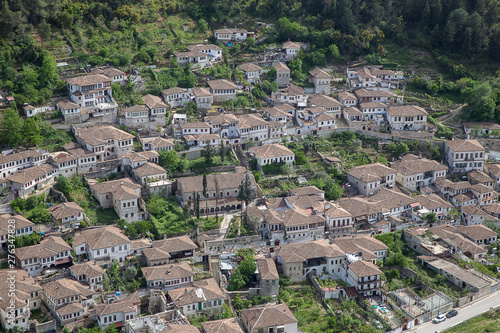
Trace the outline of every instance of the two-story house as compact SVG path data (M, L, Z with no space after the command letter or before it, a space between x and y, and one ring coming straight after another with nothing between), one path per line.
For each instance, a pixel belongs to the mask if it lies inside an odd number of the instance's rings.
M170 264L148 267L143 267L141 268L143 275L146 280L149 289L159 289L164 291L189 285L194 281L194 276L195 274L191 267L188 263L181 263L177 264Z
M55 178L57 175L57 168L48 164L43 164L41 165L27 168L10 175L5 178L7 188L16 195L24 199L34 192L42 189L47 185L53 183Z
M256 273L259 286L259 295L266 296L274 296L278 295L280 286L279 283L279 275L274 260L271 258L262 258L256 260L256 265L257 269Z
M124 178L100 183L95 183L90 185L90 191L98 201L103 209L113 207L119 218L131 222L145 219L147 214L144 211L140 210L139 204L141 195L141 186L131 178Z
M13 151L0 154L0 179L3 179L10 175L27 168L44 164L48 161L49 153L40 149L29 149L27 150L17 151Z
M153 150L159 153L162 151L171 151L175 149L175 145L173 140L161 137L156 137L154 138L146 138L142 140L142 144L143 148L144 151L148 151Z
M198 109L206 110L211 108L214 101L214 98L212 94L209 89L197 87L196 86L193 90L194 100Z
M347 172L347 177L348 181L353 187L357 189L360 194L367 196L377 193L382 187L386 187L390 188L394 187L396 179L396 172L395 170L380 163L374 163L369 165L364 165L353 168Z
M286 64L281 62L276 63L272 66L275 68L276 72L276 83L277 81L279 87L284 87L288 86L291 82L290 70Z
M39 244L18 248L15 253L17 265L28 272L32 276L38 276L43 270L51 267L55 267L59 265L66 264L71 262L71 248L61 237L55 236L49 236L41 240Z
M65 123L82 123L81 106L75 103L71 100L67 98L61 98L56 101L56 107L61 113Z
M183 88L176 87L172 88L166 89L161 92L161 94L165 103L169 105L171 107L182 107L188 102L191 100L190 95L187 89Z
M112 67L106 67L104 68L97 68L93 70L92 69L92 74L97 75L103 75L108 77L113 83L117 83L124 84L127 79L127 78L126 74L122 71L116 68Z
M76 228L80 226L81 221L83 221L85 215L84 211L77 203L73 202L64 202L54 206L49 207L49 212L56 225L61 226L65 228Z
M213 278L206 279L192 282L189 286L172 289L167 291L169 301L172 302L179 311L186 316L191 317L202 315L213 315L222 312L224 301L224 294L216 282Z
M97 154L94 153L84 148L81 144L75 142L71 142L63 146L64 150L77 158L77 173L80 175L96 171L97 169Z
M114 327L123 327L127 321L140 317L140 308L141 302L140 297L136 291L135 293L130 294L124 298L115 302L106 304L107 303L96 305L96 319L97 323L102 329L106 329L109 325L114 325Z
M120 262L123 262L130 253L131 249L131 243L129 238L125 236L121 230L113 226L108 226L91 229L86 229L80 233L75 235L72 244L73 250L77 256L85 256L87 259L95 261L100 260L112 260L116 259Z
M283 304L269 305L258 305L252 308L243 310L241 313L243 326L245 327L246 332L253 333L298 333L298 321L286 304L282 303Z
M118 129L112 126L97 126L99 127L79 128L72 127L77 141L86 149L96 154L98 162L111 159L114 159L126 154L132 152L134 136L124 131Z
M387 119L391 129L396 130L401 130L420 131L425 130L426 126L427 118L428 114L422 107L414 105L400 105L396 106L389 106L387 113Z
M345 107L355 107L358 103L358 99L356 96L349 92L345 91L338 94L338 99L341 104Z
M300 42L296 42L287 41L282 44L282 50L289 61L295 58L298 54L300 50L306 50L308 46L304 43Z
M394 93L390 91L386 90L369 90L362 88L354 92L358 99L359 103L372 102L392 103L396 102L402 102L402 98Z
M102 288L102 284L104 279L105 272L100 266L96 264L92 261L88 261L83 263L73 265L69 268L72 276L78 281L87 283L94 290Z
M327 95L321 94L316 94L309 97L308 102L309 106L316 107L320 107L326 110L328 113L333 115L336 119L340 119L342 108L342 104L338 101L332 97Z
M466 140L456 139L454 140L449 140L445 142L445 157L447 162L453 173L457 173L466 172L474 170L478 170L483 171L486 158L485 148L476 140Z
M187 46L188 50L193 52L195 51L204 53L208 55L208 60L211 62L217 62L222 61L223 57L222 52L222 48L216 45L212 44L197 44L199 45L193 45Z
M58 176L63 176L69 178L74 174L76 174L78 170L78 158L70 153L62 151L64 152L57 152L50 155L49 159L49 163L54 166L57 170Z
M339 205L332 202L325 210L326 225L329 233L329 237L343 237L350 236L353 231L353 218L351 214L346 210Z
M43 290L42 299L47 308L48 308L60 326L83 318L94 304L94 299L98 293L88 286L71 278L63 278L43 285Z
M247 30L239 28L222 28L224 29L220 29L214 30L214 37L215 39L224 43L232 42L237 41L242 41L247 39L247 34L248 34Z
M396 182L397 182L410 191L415 191L422 187L426 187L440 179L446 177L448 172L448 167L445 166L434 160L429 160L425 158L419 158L418 156L411 154L403 155L400 160L390 163L390 167L396 171Z
M353 256L346 256L345 264L348 282L355 287L357 292L364 297L368 297L374 295L381 295L382 281L381 277L382 271L372 262L356 258Z
M257 168L262 171L262 166L266 165L275 164L284 164L288 166L292 166L295 160L295 154L288 148L281 144L274 143L261 146L256 146L249 149L249 150L257 160Z
M277 265L281 265L281 269L284 275L291 278L292 282L305 282L309 275L316 276L326 273L334 279L340 279L344 275L342 270L342 263L346 257L344 253L336 244L329 244L324 238L319 240L285 244L281 245L275 249Z
M308 79L310 83L314 84L316 94L322 94L329 95L331 92L331 84L332 76L325 71L317 67L309 70L309 74Z
M262 73L263 68L259 66L252 63L244 63L240 65L237 68L243 72L245 78L248 83L259 83L260 81L260 76Z
M268 140L269 130L269 125L267 121L260 117L254 114L247 114L236 117L238 118L237 128L241 141L247 141L251 140L255 142Z
M293 84L291 84L283 88L280 88L276 91L271 94L272 99L279 103L289 103L293 105L297 105L298 103L302 103L305 101L304 96L304 90L303 88Z
M215 80L211 80L207 82L208 86L209 86L209 90L213 97L213 103L217 103L220 104L228 100L232 99L236 99L236 91L237 87L232 81L225 79L217 79Z
M0 246L8 243L9 234L15 237L19 237L31 235L33 233L35 224L21 215L0 214Z
M207 198L203 194L203 176L183 177L178 179L177 184L178 192L177 197L183 207L189 202L192 202L194 199L193 195L200 194L200 212L202 215L207 214L214 214L216 209L220 212L234 211L244 209L244 204L237 199L238 189L245 177L249 177L253 189L256 185L255 180L251 173L237 173L207 175Z
M41 307L41 303L42 289L38 282L29 275L26 271L19 269L2 269L0 272L0 298L0 321L2 329L6 332L15 331L23 332L30 330L30 319L32 311ZM13 292L11 285L15 286Z
M198 51L187 51L185 52L180 52L175 54L176 59L178 64L182 65L189 64L193 64L194 67L203 68L209 63L208 56L208 55L202 52Z

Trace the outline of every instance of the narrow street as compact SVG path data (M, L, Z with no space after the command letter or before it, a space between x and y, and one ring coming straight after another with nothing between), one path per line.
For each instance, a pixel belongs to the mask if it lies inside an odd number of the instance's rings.
M419 325L409 332L422 333L426 333L443 332L453 326L486 312L491 308L495 308L500 306L499 292L498 291L485 298L473 303L470 305L463 308L455 309L458 311L458 315L452 318L447 319L443 322L436 324L429 322Z

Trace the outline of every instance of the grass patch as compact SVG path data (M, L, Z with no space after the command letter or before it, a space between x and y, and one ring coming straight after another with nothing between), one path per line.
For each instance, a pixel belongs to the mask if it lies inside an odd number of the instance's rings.
M172 196L165 198L158 196L151 196L147 203L148 210L151 215L151 220L153 224L156 238L159 239L165 234L170 237L184 234L196 228L195 219L190 219L187 212L183 210L177 202L174 196Z
M290 308L292 312L298 321L298 327L305 332L321 332L327 324L328 318L327 312L325 308L316 302L315 297L315 289L312 287L306 287L295 289L287 288L280 293L280 296Z
M40 308L31 311L31 315L30 320L32 320L36 319L38 322L39 323L43 323L47 322L51 319L51 315L47 313L43 312Z
M217 222L215 217L203 218L201 218L198 220L199 226L200 231L205 231L210 230L219 229L223 216L219 216L219 221Z

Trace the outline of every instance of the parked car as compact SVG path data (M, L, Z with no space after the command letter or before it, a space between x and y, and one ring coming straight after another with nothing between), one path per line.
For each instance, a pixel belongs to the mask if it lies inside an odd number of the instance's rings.
M446 316L442 314L439 315L433 319L433 323L437 323L435 324L442 322L446 320Z
M448 318L451 318L457 315L458 313L458 311L456 310L452 310L446 314L447 319Z

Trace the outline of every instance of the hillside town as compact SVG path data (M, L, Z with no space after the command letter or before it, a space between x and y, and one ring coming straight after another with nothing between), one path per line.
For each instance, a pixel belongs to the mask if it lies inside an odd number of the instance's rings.
M3 332L78 332L84 328L131 333L192 332L264 333L335 332L334 326L346 332L404 332L424 327L433 332L432 322L477 304L500 290L500 252L497 239L500 228L500 151L494 149L500 126L487 122L464 122L458 135L442 136L432 109L406 98L404 90L412 74L375 65L353 64L340 73L329 67L313 67L298 81L292 61L311 51L308 43L286 41L270 54L233 60L234 78L214 75L222 65L227 48L255 37L257 32L225 27L213 31L212 43L193 44L169 57L172 64L196 77L194 88L168 87L156 95L150 92L125 103L116 97L125 87L140 91L144 82L133 67L92 66L59 74L66 86L65 93L42 105L24 105L20 111L25 124L33 117L71 138L50 148L26 144L4 147L0 156L0 243L2 247L0 278L0 321ZM245 101L259 99L249 107ZM159 76L152 67L146 71Z

